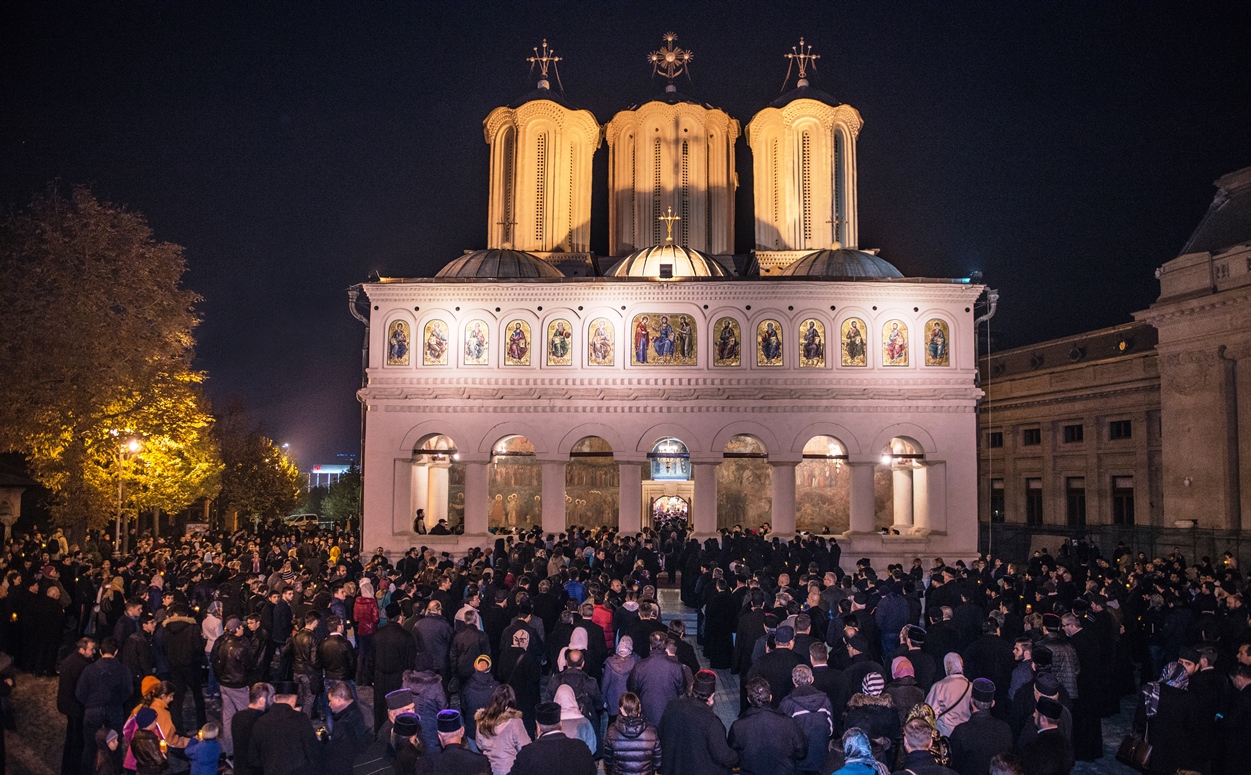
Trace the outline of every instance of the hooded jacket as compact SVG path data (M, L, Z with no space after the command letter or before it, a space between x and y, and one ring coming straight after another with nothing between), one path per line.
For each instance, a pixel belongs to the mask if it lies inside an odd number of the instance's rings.
M934 711L937 717L937 727L940 735L948 737L955 727L969 719L972 714L972 684L963 674L963 662L957 654L949 653L943 658L947 676L934 684L927 695L926 702Z
M609 715L616 715L620 699L628 690L627 685L630 674L636 664L640 661L638 656L631 652L626 657L615 654L607 659L604 663L602 692L604 703Z
M619 717L607 730L604 741L604 766L606 775L651 775L661 768L662 756L659 733L655 726L640 717Z
M475 740L479 749L490 761L493 775L507 775L511 770L518 752L531 741L523 723L521 713L516 710L510 710L501 715L493 731L489 733L479 728ZM476 724L480 719L475 719Z
M797 723L808 742L807 755L796 765L800 771L813 771L821 769L828 751L829 742L833 731L833 713L827 694L811 685L803 685L795 688L779 705L779 710Z
M200 626L193 618L179 615L167 617L158 629L157 639L164 653L166 661L172 668L183 669L198 667L201 663L205 645Z

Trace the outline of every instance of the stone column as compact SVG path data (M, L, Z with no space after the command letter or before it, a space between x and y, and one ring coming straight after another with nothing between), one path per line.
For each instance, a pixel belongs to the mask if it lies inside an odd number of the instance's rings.
M465 467L465 493L464 530L466 535L485 535L488 531L488 460L469 460L462 454L461 461Z
M693 457L691 461L694 484L693 505L692 503L694 536L701 540L716 534L717 530L717 481L718 461L696 461Z
M903 532L912 528L913 524L913 482L911 469L895 467L892 471L893 511L893 527Z
M851 486L850 499L850 533L873 533L875 525L874 472L876 461L849 461Z
M622 460L617 462L619 467L619 531L624 535L633 535L641 530L642 512L641 486L644 461L634 461Z
M396 534L412 533L414 512L412 496L412 479L414 468L412 461L408 459L395 459L393 465L393 478L392 483L393 491L391 508L392 520L391 533Z
M415 517L415 509L420 508L424 510L427 532L432 525L430 513L428 509L430 472L427 463L412 464L412 487L411 508L412 512L408 516L408 530L412 530L412 524Z
M924 487L926 495L926 506L923 525L919 510L914 516L914 523L917 528L924 527L935 532L949 532L947 505L947 461L926 459L925 463L924 476ZM914 477L914 492L921 486Z
M542 460L542 480L541 484L542 500L542 532L558 535L566 529L565 481L567 460Z
M799 460L778 460L770 458L769 462L772 468L772 486L771 519L774 534L785 540L794 536L796 529L796 470Z
M449 474L450 462L446 461L434 461L428 465L429 477L426 513L428 526L437 524L440 519L447 519Z
M912 470L913 506L913 527L918 530L926 530L930 528L930 491L928 481L930 472L927 463L918 463Z

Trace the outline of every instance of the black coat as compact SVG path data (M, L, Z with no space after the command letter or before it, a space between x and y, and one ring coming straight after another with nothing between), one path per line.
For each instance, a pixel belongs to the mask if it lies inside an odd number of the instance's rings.
M1038 733L1021 751L1021 757L1024 762L1026 775L1069 775L1074 762L1073 749L1069 741L1063 737L1057 728Z
M515 759L510 775L552 775L557 772L563 775L596 775L596 765L589 749L581 740L568 738L563 732L554 732L542 736L522 748Z
M923 692L928 692L938 676L938 666L933 656L920 649L908 649L902 646L885 659L884 667L889 671L894 659L898 657L906 657L912 665L916 682ZM884 677L889 681L891 676L884 673ZM1009 656L1011 653L1011 647L1009 647ZM859 689L858 685L855 689Z
M297 775L314 772L314 767L319 766L324 753L313 732L307 716L283 703L276 703L259 718L253 727L247 758L251 765L260 768L265 775Z
M416 645L412 636L397 623L391 622L377 631L373 639L374 657L374 697L384 699L387 693L401 688L403 671L413 668L416 652ZM374 714L374 729L380 729L387 716L385 702L377 699L373 702Z
M334 724L330 740L326 746L324 758L319 760L320 766L325 767L321 771L330 775L351 775L356 760L371 743L372 737L358 702L354 702L333 716Z
M738 754L727 744L725 725L706 703L694 697L676 699L667 706L658 728L662 750L662 764L661 771L663 775L729 775L731 768L739 763Z
M495 690L500 684L490 673L485 671L474 673L469 679L462 684L460 698L460 707L466 731L466 736L471 739L476 738L476 721L474 717L476 711L486 707Z
M235 775L261 775L260 767L251 765L248 756L252 735L252 731L257 721L263 715L264 711L250 708L246 708L235 713L231 720L232 743L235 751L234 762L234 769Z
M652 775L660 768L662 761L662 751L658 729L640 717L627 717L621 716L609 727L603 740L605 775Z
M712 596L705 608L704 653L713 669L727 669L731 667L734 649L733 642L733 620L736 608L733 596L728 592L721 592Z
M491 649L489 639L484 632L472 626L462 625L452 638L450 650L450 666L452 674L465 681L474 675L474 663L479 655L491 656Z
M741 775L790 775L796 772L798 763L807 755L808 739L795 721L790 717L772 708L751 708L731 725L728 735L728 745L738 752Z
M1009 725L986 712L974 712L969 720L955 727L949 738L951 749L951 767L961 775L984 775L988 773L991 760L997 755L1009 752L1013 749L1013 735Z
M324 639L319 648L320 658L325 675L325 679L329 681L355 681L357 662L355 651L351 643L344 637L333 635Z
M430 756L434 772L440 775L491 775L492 771L489 759L483 755L459 746L450 746Z
M893 775L906 775L909 771L913 775L957 775L954 771L937 763L929 750L911 752L906 755L900 765Z
M1239 691L1231 689L1232 695L1229 701L1229 706L1220 725L1225 737L1225 760L1227 764L1251 762L1251 687Z
M757 677L762 677L769 682L772 695L772 707L776 708L784 697L789 694L793 687L791 676L793 668L804 662L790 649L779 648L766 654L751 667L747 674L747 680Z
M1181 689L1161 684L1157 714L1146 722L1147 738L1153 747L1148 772L1171 775L1178 769L1198 769L1198 764L1208 757L1209 753L1195 750L1194 743L1198 733L1199 719L1194 695L1188 690Z
M75 649L66 657L61 666L58 685L57 702L57 711L69 718L81 719L85 711L84 707L75 696L78 681L86 667L91 664L92 660L84 657Z

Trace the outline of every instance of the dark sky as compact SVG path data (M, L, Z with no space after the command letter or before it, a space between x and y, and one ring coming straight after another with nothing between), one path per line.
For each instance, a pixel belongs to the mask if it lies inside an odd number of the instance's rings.
M601 121L659 91L643 58L669 29L695 54L692 81L681 90L746 122L779 93L787 66L781 55L803 34L822 56L812 84L859 109L866 122L859 139L861 247L877 247L907 275L962 276L979 269L1003 297L994 325L1002 346L1014 346L1126 321L1156 297L1153 269L1176 254L1210 202L1215 177L1251 164L1251 66L1243 3L1122 2L492 3L299 3L113 2L63 4L29 0L0 8L0 203L18 207L50 181L90 184L99 197L145 212L158 237L187 247L188 285L203 295L197 366L208 371L214 401L240 395L274 438L289 442L305 465L357 447L360 326L347 312L345 289L370 275L428 276L467 248L485 247L487 154L480 123L490 110L530 90L524 56L545 36L564 58L560 72L568 99ZM591 246L602 254L607 244L606 145L597 154ZM738 251L750 250L751 168L745 141L739 140Z

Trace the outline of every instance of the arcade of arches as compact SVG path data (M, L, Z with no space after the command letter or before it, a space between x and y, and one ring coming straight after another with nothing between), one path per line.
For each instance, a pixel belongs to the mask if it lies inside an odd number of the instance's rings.
M725 444L719 461L692 461L685 442L673 436L656 439L645 461L616 459L610 442L594 435L580 439L564 460L540 460L531 441L520 435L505 436L494 443L488 461L463 462L454 438L439 434L424 437L412 451L410 492L412 531L426 532L444 519L450 529L474 534L537 527L557 533L571 526L631 529L688 524L699 535L738 525L752 530L767 525L780 534L801 531L819 534L887 532L903 534L928 527L925 453L913 438L895 437L874 462L850 462L844 444L832 436L817 435L806 441L800 462L772 460L764 443L751 435L735 435ZM421 509L425 524L417 525L417 511ZM408 532L409 526L395 525L397 532Z

